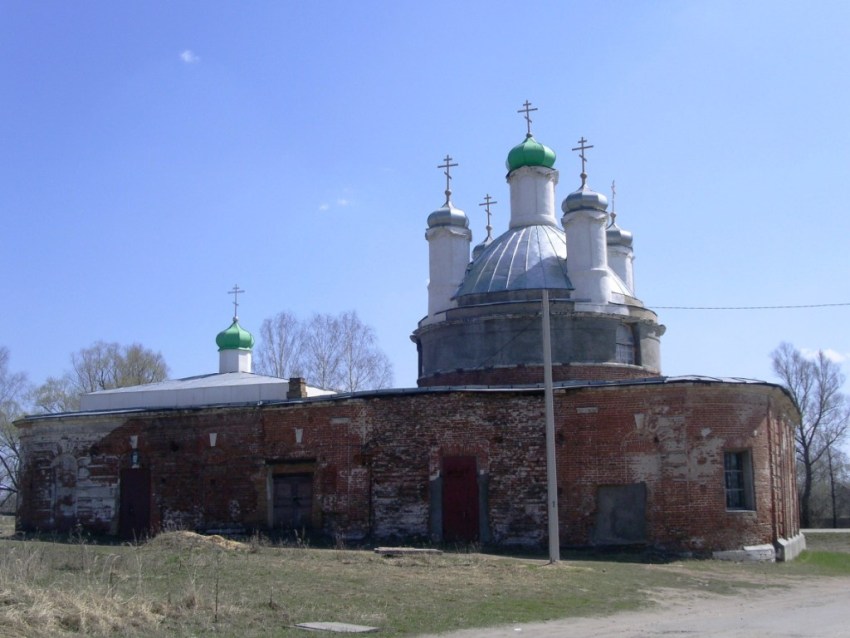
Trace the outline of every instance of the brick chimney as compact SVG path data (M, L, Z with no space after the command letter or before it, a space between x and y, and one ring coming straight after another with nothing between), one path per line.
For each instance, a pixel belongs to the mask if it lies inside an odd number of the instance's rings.
M287 399L292 399L307 398L307 385L305 379L300 377L290 377L288 384Z

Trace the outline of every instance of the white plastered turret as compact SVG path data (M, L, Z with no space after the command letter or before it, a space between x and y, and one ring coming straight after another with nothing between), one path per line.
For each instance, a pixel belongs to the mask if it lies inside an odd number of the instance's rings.
M566 235L568 272L574 288L573 297L577 303L589 303L595 310L605 312L604 306L610 303L612 287L607 258L606 226L608 221L607 200L604 196L589 189L586 184L586 175L582 173L582 187L568 196L562 204L563 215L562 222Z
M616 223L616 214L612 211L610 215L612 220L606 231L607 251L609 266L620 278L627 287L629 294L635 295L633 267L634 258L632 233L621 228Z
M468 227L468 219L463 211L454 207L450 200L450 191L447 191L447 199L445 205L430 215L425 236L429 245L428 318L457 305L452 298L463 280L470 258L470 248L472 234Z
M219 353L219 373L244 372L252 373L252 354L251 350L239 349L232 349L230 350L221 350Z
M511 211L510 228L514 228L539 224L557 227L557 220L555 210L555 186L558 182L559 174L557 170L541 166L522 166L512 171L506 176L510 189L510 198Z

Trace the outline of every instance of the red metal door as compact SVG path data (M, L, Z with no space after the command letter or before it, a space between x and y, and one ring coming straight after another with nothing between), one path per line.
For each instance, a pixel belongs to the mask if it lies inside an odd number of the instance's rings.
M471 456L459 456L455 457L445 457L442 462L442 488L443 540L451 542L470 542L477 541L479 537L479 502L476 458Z
M120 476L119 536L126 541L144 537L150 534L150 498L151 494L150 479L150 473L148 469L137 468L122 470Z

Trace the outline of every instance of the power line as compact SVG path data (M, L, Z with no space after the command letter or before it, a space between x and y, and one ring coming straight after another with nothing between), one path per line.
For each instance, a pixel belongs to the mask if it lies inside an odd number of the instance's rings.
M648 305L649 308L687 310L766 310L818 308L850 306L850 302L844 302L842 303L808 304L792 305L747 306L722 306L718 307L712 306L660 306Z

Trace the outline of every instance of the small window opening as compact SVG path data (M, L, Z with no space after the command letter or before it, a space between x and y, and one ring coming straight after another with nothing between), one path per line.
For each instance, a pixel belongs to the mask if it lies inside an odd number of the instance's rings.
M724 457L726 508L730 510L755 510L751 456L750 450L745 451L725 452Z
M616 351L615 355L617 363L634 365L638 363L636 353L634 331L632 325L621 324L617 326L616 339Z

